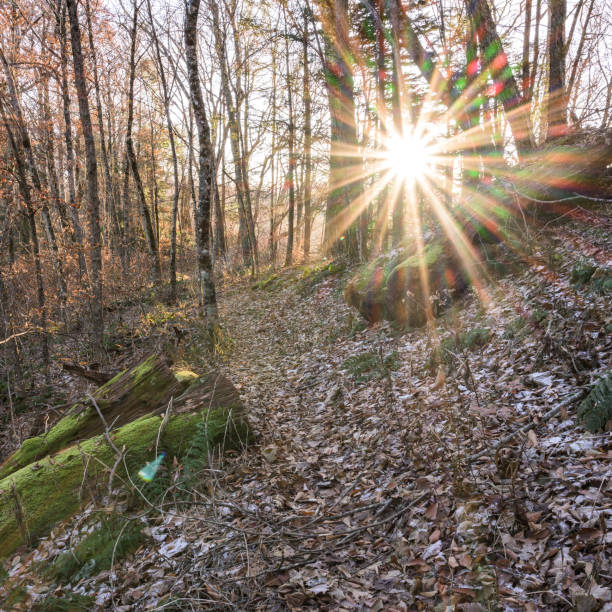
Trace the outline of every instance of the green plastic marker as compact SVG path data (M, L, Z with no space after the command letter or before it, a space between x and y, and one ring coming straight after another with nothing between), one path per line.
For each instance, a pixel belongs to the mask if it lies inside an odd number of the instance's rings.
M165 452L161 452L159 456L154 460L146 464L143 468L139 470L138 475L141 479L147 482L151 482L155 476L160 466L160 465L166 454Z

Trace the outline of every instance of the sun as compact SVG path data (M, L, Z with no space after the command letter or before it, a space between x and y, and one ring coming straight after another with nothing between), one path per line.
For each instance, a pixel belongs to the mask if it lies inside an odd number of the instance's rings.
M426 137L413 132L411 132L402 136L396 135L392 137L386 142L383 157L384 163L396 178L406 180L411 182L423 177L430 167L432 162L432 157L431 144Z

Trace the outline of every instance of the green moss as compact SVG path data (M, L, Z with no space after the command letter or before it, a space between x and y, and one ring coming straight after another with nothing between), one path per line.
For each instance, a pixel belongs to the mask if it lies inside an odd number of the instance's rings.
M74 446L63 450L51 457L45 457L38 462L22 468L0 481L0 559L23 543L31 541L47 533L59 521L68 517L79 509L82 497L86 497L92 488L100 487L104 489L108 473L115 460L115 454L101 434ZM170 419L160 439L160 450L165 450L169 457L183 457L197 422L205 420L211 446L219 444L226 448L239 448L248 438L250 434L247 422L242 419L228 419L228 409L215 409L202 413L177 415ZM117 448L125 448L126 464L130 471L136 470L152 459L161 417L147 415L113 431L112 437ZM124 478L125 474L121 465L116 474L116 478ZM84 465L88 468L84 477Z
M131 520L126 521L117 515L104 516L98 527L84 538L74 549L62 553L45 569L44 573L47 578L61 582L68 582L74 579L85 578L111 568L113 561L116 562L135 552L146 539L142 530L142 525L139 521Z
M278 288L281 282L278 274L275 273L263 279L257 281L252 285L252 289L256 290L261 289L267 289L272 290Z
M326 278L330 276L338 275L345 271L346 267L345 261L335 260L334 261L315 266L306 267L298 279L298 283L297 290L300 295L305 296L311 292L314 286L321 283Z
M423 264L427 269L437 262L439 258L442 254L444 249L442 242L437 242L426 246L422 258L417 254L411 256L398 263L391 272L406 268L418 269Z

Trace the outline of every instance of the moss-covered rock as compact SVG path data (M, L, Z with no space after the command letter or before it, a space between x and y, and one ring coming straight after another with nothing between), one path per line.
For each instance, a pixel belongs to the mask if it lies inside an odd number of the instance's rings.
M455 297L462 294L469 287L469 279L452 248L439 239L427 245L421 255L403 252L389 257L381 257L363 266L346 286L344 299L358 310L371 323L384 319L412 326L420 326L426 322L429 310L436 317L450 304Z
M19 459L23 462L28 457L36 457L31 463L12 470L0 480L0 558L9 554L18 547L48 533L57 522L66 519L79 510L83 502L97 493L106 491L110 474L117 458L115 450L110 446L104 434L98 434L62 448L53 454L41 439L33 439L24 443ZM244 407L235 388L226 378L215 372L194 380L193 375L186 378L193 381L186 391L168 404L165 388L160 394L162 401L155 404L151 396L144 403L149 412L115 429L110 433L114 446L124 454L115 472L115 483L123 481L127 487L132 476L155 456L156 451L164 451L170 460L175 457L180 461L187 452L195 431L205 432L206 442L211 451L215 448L238 448L248 441L250 434ZM74 415L66 436L56 435L63 445L70 436L80 437L75 424L88 422ZM132 374L134 381L145 380L144 370ZM172 376L169 386L173 389L183 388Z

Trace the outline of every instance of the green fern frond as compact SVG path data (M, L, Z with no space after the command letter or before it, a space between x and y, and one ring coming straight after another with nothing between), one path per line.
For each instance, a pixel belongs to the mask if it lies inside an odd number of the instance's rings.
M578 408L578 416L588 430L593 433L603 430L609 420L612 420L612 371L607 374L595 384L586 398L581 403Z

